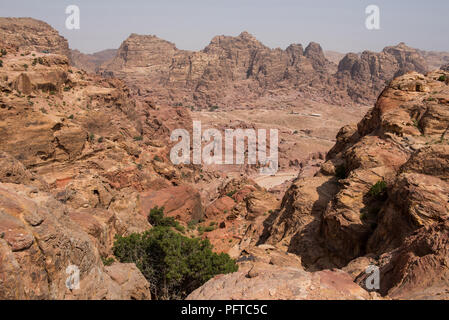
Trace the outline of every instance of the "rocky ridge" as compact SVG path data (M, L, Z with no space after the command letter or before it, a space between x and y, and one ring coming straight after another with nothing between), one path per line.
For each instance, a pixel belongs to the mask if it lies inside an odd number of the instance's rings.
M162 108L150 99L134 96L122 81L90 74L71 65L67 56L40 49L41 39L34 46L20 38L29 36L25 33L18 38L6 38L0 70L0 190L0 246L0 297L7 299L151 299L149 285L134 265L117 263L105 266L103 262L112 257L112 246L115 235L126 235L151 228L146 216L154 206L166 206L165 213L177 219L185 228L192 220L203 228L214 222L214 232L199 232L200 228L186 231L192 236L209 237L219 251L228 251L246 230L236 225L249 214L263 215L261 204L271 202L265 189L253 185L245 195L228 204L230 213L220 211L211 214L224 194L217 192L217 188L224 187L230 179L225 176L193 166L173 166L168 159L170 144L168 140L172 130L179 127L189 128L192 122L189 110L184 108ZM82 290L69 290L64 283L67 278L66 268L72 265L79 266ZM30 33L39 22L18 19ZM68 43L64 40L52 51L62 52ZM232 213L233 221L225 219Z
M426 72L428 68L426 62L417 50L408 47L402 43L393 47L388 47L379 53L365 51L361 55L347 54L337 65L327 59L320 45L312 42L304 49L301 44L293 44L284 50L268 48L246 31L236 37L226 36L216 36L205 49L197 52L179 50L173 43L151 36L133 34L122 43L115 58L109 63L104 64L99 70L103 75L119 77L135 88L142 95L151 95L161 103L199 106L206 107L217 105L221 107L247 105L262 96L277 96L299 91L305 97L336 104L372 104L388 81L409 71Z

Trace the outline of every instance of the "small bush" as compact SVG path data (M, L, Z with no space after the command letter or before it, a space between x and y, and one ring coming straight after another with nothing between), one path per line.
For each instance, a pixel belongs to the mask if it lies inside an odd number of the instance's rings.
M211 112L218 110L220 108L218 106L214 105L215 106L210 106L209 109L210 113Z
M234 190L229 192L226 194L228 197L233 197L233 196L237 191L238 190Z
M171 217L165 217L164 214L164 207L160 207L156 206L155 207L151 209L149 214L148 216L148 220L151 225L156 226L174 227L176 224L175 218Z
M72 113L68 118L68 119L73 120L74 119L74 115Z
M214 226L208 226L204 228L204 232L211 232L215 230L217 228Z
M197 220L191 220L189 221L187 226L189 230L191 230L195 229L195 226L200 222Z
M113 264L115 261L115 259L111 257L112 258L103 258L102 256L102 261L105 266L109 266Z
M136 141L142 141L143 140L143 136L135 136L134 139Z
M123 263L135 263L145 277L151 284L151 291L156 299L183 299L194 290L216 275L238 271L238 267L233 259L226 254L217 254L212 251L212 246L209 241L196 238L189 238L173 231L169 227L157 226L141 234L134 233L127 237L117 236L113 248L114 255Z
M176 229L176 230L184 234L185 232L185 227L181 225L178 223L173 227Z
M7 51L4 49L2 49L0 50L1 56L6 56L7 55Z
M386 193L387 187L387 186L386 182L383 180L380 181L379 181L371 187L369 191L369 195L377 199L380 199L384 197Z
M438 80L438 81L445 82L447 78L445 75L441 75Z
M28 69L28 65L26 64L23 65L23 66L25 69L26 71Z
M3 62L4 61L0 60L0 67L3 67Z

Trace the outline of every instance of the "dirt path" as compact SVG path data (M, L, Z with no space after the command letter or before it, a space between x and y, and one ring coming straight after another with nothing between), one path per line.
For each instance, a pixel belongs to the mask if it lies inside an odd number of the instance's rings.
M282 172L275 174L277 175L269 176L264 176L260 175L252 178L262 187L268 189L272 188L276 186L280 185L286 181L296 178L298 176L298 172L296 171L290 171L288 172Z

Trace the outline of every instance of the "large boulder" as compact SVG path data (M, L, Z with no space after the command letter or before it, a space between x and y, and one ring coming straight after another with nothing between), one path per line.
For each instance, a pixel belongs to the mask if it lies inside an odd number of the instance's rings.
M130 280L141 284L132 289L127 286L124 291L122 281L115 281L104 267L99 253L93 241L70 216L67 208L47 194L39 192L34 188L25 187L20 185L0 184L0 298L5 299L111 299L150 298L149 288L143 282L143 277L135 267L123 266L131 276ZM73 271L79 271L79 288L68 286L67 281Z

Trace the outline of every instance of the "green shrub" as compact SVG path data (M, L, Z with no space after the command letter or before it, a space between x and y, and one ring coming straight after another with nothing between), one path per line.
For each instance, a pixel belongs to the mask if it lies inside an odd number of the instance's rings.
M0 67L3 67L3 62L4 61L0 60Z
M211 232L215 230L217 228L214 226L208 226L204 228L204 232Z
M105 266L109 266L113 264L115 261L115 259L111 257L112 258L103 258L102 256L102 261Z
M191 230L195 229L195 226L200 222L197 220L191 220L189 221L187 226L189 230Z
M67 118L73 120L74 119L74 115L72 114Z
M441 75L438 80L438 81L445 82L447 78L445 75Z
M184 234L185 232L185 227L181 225L178 223L173 227L176 229L176 230Z
M385 181L384 180L380 180L382 181L379 181L371 187L369 191L369 195L380 200L382 198L386 195L387 185Z
M148 221L151 225L156 226L173 227L177 224L176 223L175 219L172 217L165 217L164 214L164 207L160 207L156 206L155 207L151 209L149 214L148 217Z
M1 56L6 56L7 55L7 51L4 49L2 49L0 50Z
M154 159L154 161L162 162L162 159L157 155L155 155L153 159Z
M214 106L210 106L209 109L210 112L212 112L219 109L219 107L215 105Z
M194 290L216 275L238 271L236 263L226 253L217 254L212 251L212 246L209 241L196 238L189 238L178 233L167 227L157 226L141 234L134 233L127 237L117 236L113 248L114 255L123 263L135 263L144 276L151 284L151 291L156 299L183 299Z
M238 190L233 190L231 191L226 194L228 197L232 197L237 191Z
M134 139L136 141L142 141L143 139L143 137L141 136L135 136Z

